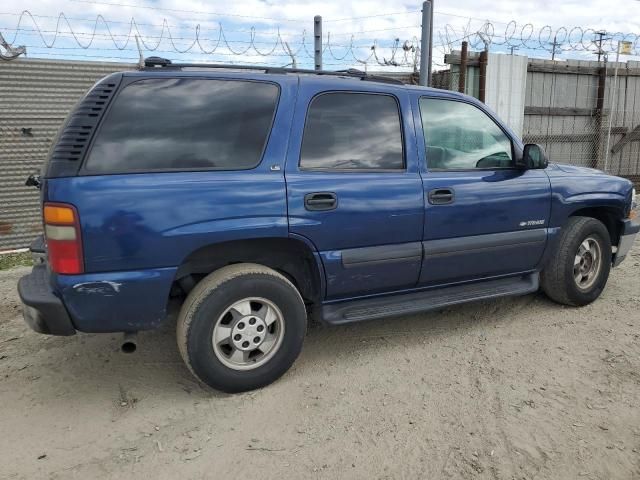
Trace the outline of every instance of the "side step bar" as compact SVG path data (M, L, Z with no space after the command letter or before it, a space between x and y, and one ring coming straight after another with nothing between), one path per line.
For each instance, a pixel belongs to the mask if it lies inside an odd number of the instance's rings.
M537 291L539 287L539 273L533 273L522 276L489 280L481 282L440 288L418 292L363 299L323 305L321 311L322 320L327 323L337 325L387 317L411 314L438 309L449 306L479 300L508 296L526 295Z

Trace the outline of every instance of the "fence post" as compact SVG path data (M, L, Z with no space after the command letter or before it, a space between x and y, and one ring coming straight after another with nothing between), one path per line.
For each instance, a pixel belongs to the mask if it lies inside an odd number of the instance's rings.
M604 157L602 136L603 132L603 122L605 113L604 108L606 85L606 80L607 66L605 61L605 65L599 69L596 105L596 137L594 143L596 154L596 163L595 168L604 169Z
M618 80L619 54L620 46L618 41L618 52L614 74L613 86L609 88L612 91L610 103L609 114L605 152L604 167L604 171L608 171L608 162L611 151L610 152L611 134L613 125L614 109L615 108L617 114L617 98ZM622 153L620 159L622 162Z
M429 43L429 56L427 65L428 69L427 81L429 86L432 84L432 76L433 54L433 41L434 27L433 25L434 21L434 17L435 7L434 0L430 0L430 10Z
M484 103L486 99L486 81L488 58L488 54L487 50L483 50L480 54L479 61L479 100Z
M458 92L465 94L466 84L467 63L468 55L468 41L463 41L462 43L460 65Z
M431 2L428 0L423 2L422 13L421 51L420 70L419 84L423 86L428 86L429 82L431 50L432 45L430 41L431 37L431 17L432 15Z
M314 17L314 50L315 70L322 70L323 66L322 65L322 17L318 15Z

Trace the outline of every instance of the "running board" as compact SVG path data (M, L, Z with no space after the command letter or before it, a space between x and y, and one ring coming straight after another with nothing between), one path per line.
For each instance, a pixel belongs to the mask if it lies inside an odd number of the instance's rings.
M337 325L380 318L418 313L473 301L500 297L524 295L538 291L539 285L539 273L534 273L522 276L498 279L440 288L418 292L385 296L323 305L321 310L322 320L327 323Z

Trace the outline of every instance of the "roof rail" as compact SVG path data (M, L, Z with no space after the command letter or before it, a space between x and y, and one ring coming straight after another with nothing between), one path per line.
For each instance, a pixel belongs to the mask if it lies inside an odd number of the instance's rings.
M269 74L285 74L289 73L306 74L355 78L359 78L360 80L403 85L403 81L389 77L369 75L365 72L355 69L332 71L290 68L266 66L204 63L174 63L170 60L162 57L153 56L145 59L143 70L164 69L200 68L217 69L246 70L263 72Z

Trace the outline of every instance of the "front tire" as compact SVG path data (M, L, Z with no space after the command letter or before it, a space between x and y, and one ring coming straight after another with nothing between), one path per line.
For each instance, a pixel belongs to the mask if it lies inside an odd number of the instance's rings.
M177 324L177 342L183 359L193 374L204 383L215 389L230 393L235 393L260 388L273 382L288 370L300 353L306 331L307 317L304 303L298 291L290 281L276 271L261 265L245 263L227 266L208 275L191 291L181 309Z
M543 290L549 298L559 303L572 306L581 306L589 304L598 298L605 287L610 272L612 255L611 240L607 229L601 221L588 217L570 217L561 234L557 247L541 274L541 285Z

